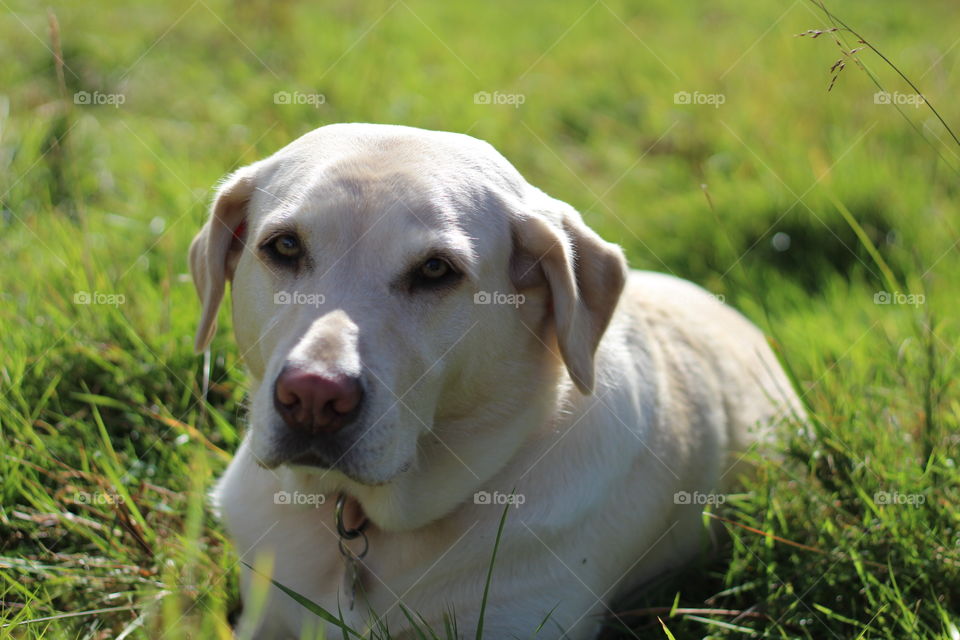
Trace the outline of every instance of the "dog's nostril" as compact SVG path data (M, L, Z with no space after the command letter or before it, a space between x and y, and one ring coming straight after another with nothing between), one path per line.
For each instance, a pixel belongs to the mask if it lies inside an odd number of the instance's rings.
M321 374L287 366L276 379L274 398L275 407L286 424L295 430L315 432L334 431L345 425L356 411L362 399L362 389L357 379L349 376Z
M281 384L281 381L278 377L278 383L276 387L276 401L283 405L290 407L299 403L300 403L300 398L296 393L295 388L289 384L289 380L286 384Z

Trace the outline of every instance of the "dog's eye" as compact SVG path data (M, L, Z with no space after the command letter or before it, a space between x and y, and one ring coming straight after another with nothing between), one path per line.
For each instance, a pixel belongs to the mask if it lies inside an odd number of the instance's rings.
M277 253L288 258L294 258L299 256L301 252L300 243L298 239L292 235L286 234L280 236L273 241L272 246Z
M286 233L274 237L267 241L262 247L272 259L281 264L292 265L296 263L302 255L303 251L302 245L299 239L296 235Z
M450 266L445 260L438 258L430 258L420 267L420 274L425 278L433 280L442 278L448 274L451 270Z
M431 257L423 262L412 274L412 289L429 289L442 287L451 284L460 278L460 274L456 272L448 261L439 257Z

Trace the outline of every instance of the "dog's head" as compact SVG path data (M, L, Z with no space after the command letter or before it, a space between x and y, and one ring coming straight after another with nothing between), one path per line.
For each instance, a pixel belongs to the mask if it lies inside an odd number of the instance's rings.
M594 386L594 354L624 286L626 270L621 251L587 228L575 210L532 187L489 145L464 135L381 125L332 125L309 133L269 158L237 171L219 187L209 220L190 246L190 265L203 307L195 348L203 351L211 341L226 282L232 282L234 326L241 355L253 379L250 449L262 466L316 466L358 485L380 485L429 465L429 451L443 447L455 452L465 465L495 466L466 459L478 455L507 459L511 451L488 451L496 430L517 429L513 419L535 405L553 411L558 390L569 380L584 394ZM520 436L501 438L500 443L520 442Z

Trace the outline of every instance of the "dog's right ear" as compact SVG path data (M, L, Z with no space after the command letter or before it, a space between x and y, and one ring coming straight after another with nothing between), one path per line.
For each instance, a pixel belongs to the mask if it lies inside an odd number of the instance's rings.
M213 202L209 219L195 237L190 247L189 256L190 269L202 306L201 318L195 340L195 350L198 354L206 349L215 333L218 310L223 297L226 281L231 279L240 253L244 245L247 207L255 187L255 171L252 165L239 170L223 181Z

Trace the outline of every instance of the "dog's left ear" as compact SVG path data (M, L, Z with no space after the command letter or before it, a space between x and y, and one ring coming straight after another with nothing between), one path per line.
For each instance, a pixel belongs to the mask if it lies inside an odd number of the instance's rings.
M202 306L201 318L195 340L195 350L198 354L207 348L215 333L218 309L223 298L226 281L231 279L243 245L247 206L255 187L255 172L252 165L239 170L227 178L219 188L211 209L211 216L192 241L189 252L190 269Z
M571 379L584 395L592 393L595 381L594 358L596 350L617 305L627 278L627 264L620 246L606 242L584 224L578 212L567 204L549 197L536 190L534 208L516 219L513 226L514 254L511 267L515 284L520 291L545 281L549 288L553 319L560 353Z

